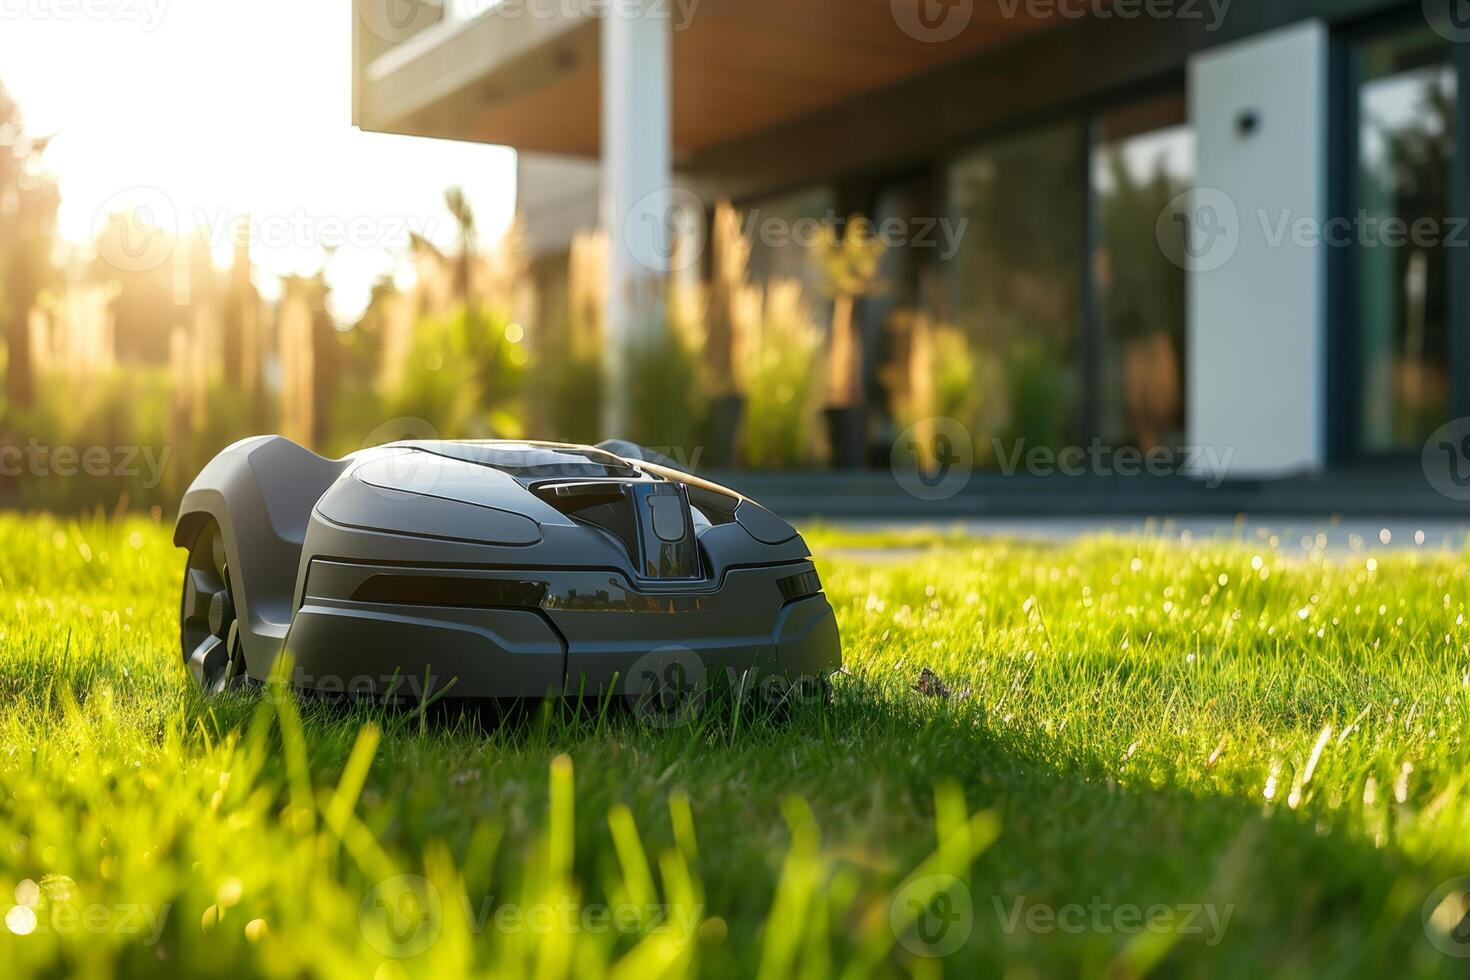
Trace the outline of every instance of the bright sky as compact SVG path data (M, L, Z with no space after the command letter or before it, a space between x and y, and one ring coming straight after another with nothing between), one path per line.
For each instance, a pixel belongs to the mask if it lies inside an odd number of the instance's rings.
M316 272L323 260L322 239L346 240L328 267L335 315L346 321L361 313L373 280L382 272L404 273L401 254L413 229L441 246L454 242L455 224L443 205L444 188L462 186L474 208L483 240L492 240L509 224L514 208L515 156L508 148L359 132L351 126L351 0L0 0L0 79L20 104L32 135L57 134L45 158L61 181L61 234L72 242L90 242L96 222L120 202L143 200L159 210L172 210L180 229L202 224L216 245L217 263L228 259L230 213L248 210L256 224L253 252L257 287L269 297L279 294L279 274Z

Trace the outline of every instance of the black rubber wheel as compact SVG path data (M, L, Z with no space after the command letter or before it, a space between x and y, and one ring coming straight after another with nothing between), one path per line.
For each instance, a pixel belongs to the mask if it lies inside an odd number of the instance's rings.
M246 677L243 653L230 583L229 571L223 539L217 523L212 520L201 532L190 551L186 567L182 593L180 621L183 660L190 674L205 691L219 693L241 685Z

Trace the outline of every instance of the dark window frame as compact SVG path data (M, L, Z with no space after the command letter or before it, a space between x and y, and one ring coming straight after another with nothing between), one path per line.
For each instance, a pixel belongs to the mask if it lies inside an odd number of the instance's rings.
M1333 469L1365 469L1395 467L1418 460L1421 451L1414 447L1374 450L1362 448L1363 363L1360 253L1356 247L1328 248L1325 361L1327 401L1327 460ZM1373 40L1425 25L1422 13L1416 9L1377 16L1339 28L1332 33L1329 57L1328 182L1328 218L1352 220L1361 200L1359 165L1360 136L1358 51ZM1470 247L1447 249L1449 420L1470 415ZM1470 219L1470 145L1470 45L1444 40L1456 77L1456 155L1448 214Z

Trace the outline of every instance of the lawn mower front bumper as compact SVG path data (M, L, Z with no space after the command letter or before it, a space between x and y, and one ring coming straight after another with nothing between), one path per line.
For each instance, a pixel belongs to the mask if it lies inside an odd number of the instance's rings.
M472 569L379 565L316 559L308 571L304 596L287 640L296 686L311 690L375 697L432 695L499 700L549 696L598 698L610 693L639 693L653 675L679 669L685 682L726 682L736 687L779 677L789 684L824 677L840 665L840 644L835 618L810 561L764 567L729 569L717 585L679 590L640 588L619 572L603 570Z

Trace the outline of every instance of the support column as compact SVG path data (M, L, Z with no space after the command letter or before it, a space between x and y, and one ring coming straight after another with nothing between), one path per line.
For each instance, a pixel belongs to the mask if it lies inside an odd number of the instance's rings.
M671 64L672 24L662 0L637 0L609 7L601 27L602 161L601 220L608 239L608 278L606 298L606 384L604 396L603 433L611 438L631 438L629 408L630 350L653 339L664 329L664 280L673 263L677 245L671 224Z
M1294 229L1322 230L1327 214L1328 34L1321 21L1309 21L1198 55L1190 63L1190 115L1197 134L1198 179L1184 214L1164 214L1183 228L1181 263L1189 271L1188 332L1188 443L1214 454L1214 466L1203 456L1200 475L1254 478L1318 471L1324 466L1326 442L1326 247L1295 235Z

